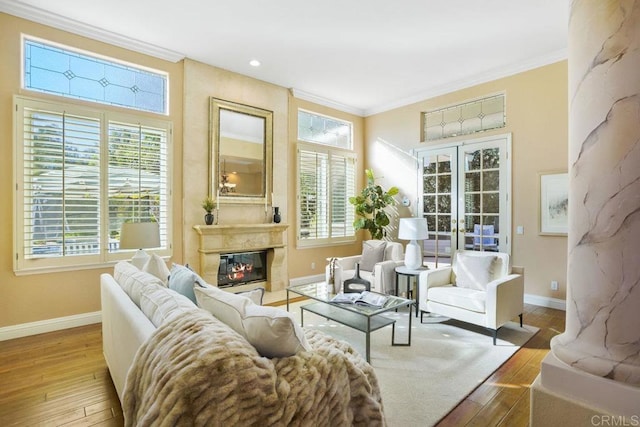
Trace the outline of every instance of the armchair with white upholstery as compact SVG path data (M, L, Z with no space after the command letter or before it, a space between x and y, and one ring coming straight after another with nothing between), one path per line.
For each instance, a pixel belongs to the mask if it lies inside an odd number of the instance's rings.
M524 310L524 288L523 267L511 267L509 254L497 252L460 251L455 253L450 267L444 267L422 272L419 277L419 308L422 322L424 313L434 313L488 328L493 332L493 344L496 344L497 332L499 328L516 317L520 318L520 324L522 328L522 314Z
M335 281L341 290L345 280L353 278L356 271L356 263L360 263L360 276L365 279L371 282L371 290L382 293L391 293L395 292L395 267L403 265L404 257L404 249L402 244L396 242L392 242L377 240L367 240L363 242L363 254L337 258L333 272ZM326 270L326 279L329 283L331 275L331 265L327 265Z

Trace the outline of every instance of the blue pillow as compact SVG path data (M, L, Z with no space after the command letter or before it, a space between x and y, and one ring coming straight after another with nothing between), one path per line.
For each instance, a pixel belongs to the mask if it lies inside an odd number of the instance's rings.
M188 267L177 264L173 264L170 273L167 286L171 289L183 295L188 298L196 304L197 302L194 291L194 286L206 287L206 282L197 274Z

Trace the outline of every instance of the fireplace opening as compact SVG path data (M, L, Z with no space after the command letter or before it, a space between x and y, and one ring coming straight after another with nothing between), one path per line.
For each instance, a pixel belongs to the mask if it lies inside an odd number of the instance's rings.
M220 254L220 264L218 272L218 287L228 287L260 281L267 281L267 270L266 266L267 250L264 251L258 251L224 254Z

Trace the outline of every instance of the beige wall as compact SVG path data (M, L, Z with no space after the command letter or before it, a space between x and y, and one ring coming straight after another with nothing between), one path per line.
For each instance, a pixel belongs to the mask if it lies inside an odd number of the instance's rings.
M358 156L356 188L361 189L364 182L364 162L362 161L364 152L364 118L296 98L291 96L289 110L289 161L292 166L287 187L290 208L288 215L290 227L289 232L289 277L294 278L320 274L324 274L327 257L346 256L361 253L363 232L357 232L357 239L356 243L309 248L296 248L296 197L297 185L296 178L297 116L298 109L302 109L351 122L353 126L354 149ZM311 268L313 262L316 268Z
M66 272L17 276L13 272L13 193L12 189L13 175L13 116L12 112L13 96L17 94L29 96L33 93L20 89L21 57L21 33L38 37L77 48L84 49L121 60L169 72L170 92L170 117L174 125L174 199L182 199L180 180L175 178L182 176L182 63L176 64L139 54L11 16L0 12L0 103L0 145L4 152L0 159L0 194L3 202L0 206L0 223L4 225L0 230L0 327L92 312L100 311L99 273L111 271L113 267ZM176 203L174 207L174 252L179 262L182 251L181 211ZM39 99L46 95L38 94Z
M421 112L500 92L506 92L507 114L507 128L477 134L478 137L508 133L512 134L512 247L513 264L525 266L525 292L539 296L565 299L566 287L567 238L538 235L538 172L567 169L568 113L567 84L567 62L563 61L512 76L440 96L407 106L368 117L365 121L366 165L372 168L386 186L397 185L402 193L416 197L416 174L412 171L413 160L388 145L393 145L407 151L413 148L425 148L427 144L421 142L420 116ZM410 209L398 208L400 216L411 216L415 203ZM560 287L559 291L550 291L550 280L558 280ZM516 235L514 228L519 225L524 226L524 235Z

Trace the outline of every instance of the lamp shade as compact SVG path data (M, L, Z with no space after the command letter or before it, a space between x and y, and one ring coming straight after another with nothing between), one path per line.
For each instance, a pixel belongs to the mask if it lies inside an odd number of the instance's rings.
M425 218L400 218L398 238L404 240L423 240L428 239L428 234L427 223Z
M119 247L122 249L133 249L156 248L160 246L159 224L156 222L131 222L122 224Z

